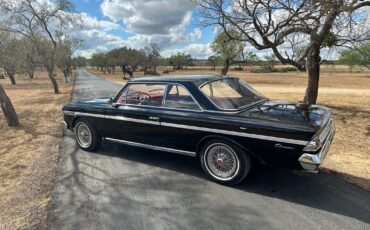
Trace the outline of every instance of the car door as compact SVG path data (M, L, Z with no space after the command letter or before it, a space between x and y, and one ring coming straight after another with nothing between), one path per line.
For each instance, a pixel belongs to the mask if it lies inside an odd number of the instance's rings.
M167 88L163 104L163 108L158 116L160 117L161 125L160 133L163 145L168 148L194 152L197 145L203 133L195 130L184 128L184 126L195 125L199 125L199 121L205 118L201 107L186 88L185 86L178 84L169 84Z
M113 139L116 141L125 142L132 142L140 144L159 145L161 144L161 138L158 134L160 133L160 122L159 117L162 107L163 97L166 86L166 84L150 83L129 83L116 99L111 108L108 108L106 112L106 125L108 132L107 139Z

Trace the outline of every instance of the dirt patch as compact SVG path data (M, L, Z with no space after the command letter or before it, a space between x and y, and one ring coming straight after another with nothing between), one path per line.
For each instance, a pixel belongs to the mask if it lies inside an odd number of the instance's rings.
M24 76L17 76L17 85L14 86L10 84L8 79L4 79L0 80L12 102L18 114L21 125L19 128L8 128L4 117L0 116L0 160L0 229L41 229L45 228L45 224L50 193L55 172L58 155L58 148L60 140L62 136L61 129L61 124L62 118L61 107L69 101L74 80L67 84L63 83L61 72L57 74L61 93L57 95L53 94L52 86L47 76L46 72L37 72L32 80Z
M370 72L350 73L345 66L323 66L323 70L321 76L318 103L333 108L333 117L337 132L327 157L322 165L322 169L342 176L346 179L360 186L370 190L370 100ZM228 75L240 77L269 98L282 100L299 101L303 100L307 78L306 73L289 72L287 73L253 73L246 71L231 71ZM182 70L171 73L168 75L218 74L219 70L213 71L208 68L198 68L194 67L187 70ZM94 70L90 71L108 80L123 84L127 81L122 81L122 74L118 72L114 75L103 74L99 71ZM139 77L143 76L143 72L135 72L134 76ZM158 67L161 73L161 68L169 68L167 67Z

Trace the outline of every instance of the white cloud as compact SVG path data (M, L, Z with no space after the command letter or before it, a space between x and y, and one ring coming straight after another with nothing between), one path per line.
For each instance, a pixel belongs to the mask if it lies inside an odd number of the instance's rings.
M83 27L88 28L99 28L103 30L108 30L119 29L120 27L120 25L116 23L110 21L104 20L99 20L95 17L92 17L87 14L83 12L81 13L79 13L79 15L81 19Z
M164 57L168 57L179 52L190 54L193 58L204 59L213 54L213 53L210 47L210 43L205 44L201 44L193 43L194 44L190 44L182 48L164 50L161 54Z
M184 19L188 22L186 18L195 6L190 0L116 0L104 0L101 5L101 9L104 15L116 21L122 20L126 25L127 31L139 34L167 34L181 25L184 21Z
M190 34L189 32L189 37L190 41L195 41L199 40L202 36L202 32L200 28L195 28Z
M202 35L201 31L198 27L188 33L187 30L192 18L192 11L195 6L193 2L189 0L108 0L104 0L101 6L102 13L109 18L116 22L121 20L125 25L125 31L133 34L128 40L129 43L134 41L140 44L158 43L162 47L167 47L176 44L183 44L190 41L194 42L200 39ZM137 44L132 44L132 46L137 46Z

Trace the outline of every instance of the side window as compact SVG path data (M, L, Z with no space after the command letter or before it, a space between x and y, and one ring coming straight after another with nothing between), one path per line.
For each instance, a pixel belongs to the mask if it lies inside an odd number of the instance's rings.
M200 110L200 108L196 102L194 100L189 93L183 86L177 85L169 85L167 90L167 94L166 94L164 107L171 108L187 109L196 110Z
M126 87L121 93L116 102L118 104L126 104L126 98L128 90L128 87Z
M165 85L161 84L131 84L122 92L117 101L117 103L122 104L144 105L161 107L162 105L163 98L164 94Z

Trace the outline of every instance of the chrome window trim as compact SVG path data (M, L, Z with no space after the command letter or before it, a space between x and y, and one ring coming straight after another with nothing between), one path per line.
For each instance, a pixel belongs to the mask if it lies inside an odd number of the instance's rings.
M124 106L140 108L153 108L163 110L173 110L189 112L195 112L200 113L204 111L200 110L195 110L187 109L183 109L168 107L159 107L155 106L141 105L127 104L123 104L118 106Z
M124 88L126 88L130 86L130 84L160 84L165 85L164 93L162 101L161 106L153 106L147 105L131 104L127 103L123 104L118 104L118 106L133 106L142 107L157 108L172 109L182 111L187 111L202 112L204 111L202 107L198 102L193 96L190 92L187 87L180 83L160 82L147 82L143 83L135 82L136 83L127 82L123 89L121 90L115 98L115 101L117 101L119 96L124 90ZM188 92L192 99L193 99L200 109L201 110L184 109L178 108L166 107L164 106L167 89L170 84L174 85L178 85L182 87ZM127 94L126 96L126 102L127 100Z
M292 139L278 137L268 136L264 135L241 132L225 130L211 128L194 126L186 125L171 123L156 121L151 121L147 120L130 118L122 116L114 116L108 115L94 114L75 112L75 115L79 115L96 117L103 118L133 122L149 124L158 125L169 127L187 129L200 131L209 132L228 135L245 137L264 140L273 141L284 143L299 145L306 145L309 141Z
M125 144L137 147L140 147L149 149L163 151L173 153L190 156L195 157L196 155L196 153L194 152L177 149L170 148L159 146L152 145L135 142L128 141L119 139L110 138L106 137L105 140L111 141L113 142Z
M199 84L199 89L203 88L201 87L203 86L214 81L216 81L226 79L234 79L237 77L234 77L226 76L222 78L218 78L210 80L205 82L200 85Z

